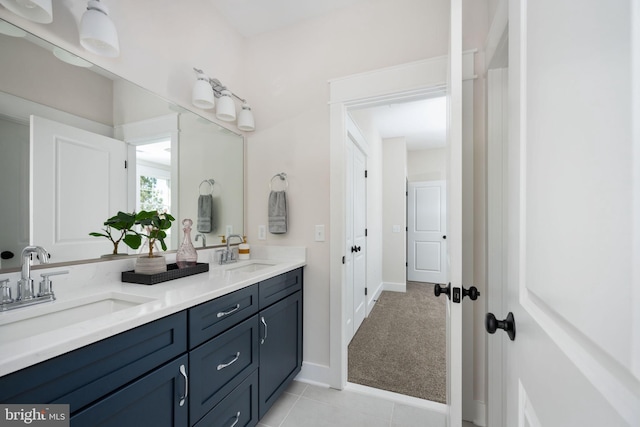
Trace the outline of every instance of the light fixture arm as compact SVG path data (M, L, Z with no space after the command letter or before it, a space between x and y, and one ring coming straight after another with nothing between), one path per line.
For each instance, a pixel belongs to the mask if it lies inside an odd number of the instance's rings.
M215 98L219 98L222 94L222 91L227 90L230 94L241 102L246 103L247 101L239 96L232 92L217 79L207 77L202 70L194 67L193 70L199 75L199 79L207 81L211 86L213 90Z

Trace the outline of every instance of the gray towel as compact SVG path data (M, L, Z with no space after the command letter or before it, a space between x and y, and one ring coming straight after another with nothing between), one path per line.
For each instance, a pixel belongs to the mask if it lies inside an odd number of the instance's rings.
M285 191L270 191L268 206L269 228L269 232L273 234L283 234L287 232L287 218L288 214L287 210L286 195Z
M213 199L212 195L208 194L209 195L200 195L198 199L197 224L197 232L208 233L212 232L213 218Z

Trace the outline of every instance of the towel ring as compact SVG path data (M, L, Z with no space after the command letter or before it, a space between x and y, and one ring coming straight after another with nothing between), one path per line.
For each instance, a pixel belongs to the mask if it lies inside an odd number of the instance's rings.
M215 181L214 179L207 179L209 180L204 180L200 183L199 188L199 194L201 195L212 194L213 192ZM207 183L209 187L209 189L208 193L203 194L202 191L202 185L204 184Z
M275 175L271 178L269 185L270 190L272 190L272 185L273 181L275 178L279 178L282 182L283 180L285 185L285 190L289 189L288 188L288 185L287 174L283 172Z

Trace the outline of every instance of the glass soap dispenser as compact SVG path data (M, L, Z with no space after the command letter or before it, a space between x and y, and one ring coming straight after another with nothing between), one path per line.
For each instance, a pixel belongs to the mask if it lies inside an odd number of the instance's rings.
M184 238L182 243L177 252L176 257L176 261L178 268L183 268L195 266L197 262L197 253L191 239L191 227L194 222L190 219L184 219L182 222L184 234Z

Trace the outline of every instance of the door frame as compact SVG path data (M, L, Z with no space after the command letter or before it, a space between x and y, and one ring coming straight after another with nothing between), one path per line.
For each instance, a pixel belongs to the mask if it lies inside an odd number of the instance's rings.
M331 80L329 81L330 99L329 103L330 115L330 198L332 202L330 208L330 363L326 381L332 388L343 390L347 383L347 346L344 330L346 291L346 274L342 262L344 254L346 234L344 221L345 215L345 198L347 122L347 116L349 108L368 107L385 104L393 101L418 99L446 93L448 56L442 56ZM463 53L462 64L462 80L474 79L474 51Z
M508 2L501 2L496 11L486 42L487 86L487 208L486 216L487 226L487 312L496 313L506 313L506 269L505 260L506 236L505 232L506 210L506 163L508 108L507 89L508 45ZM501 427L505 426L504 410L503 351L504 339L488 339L487 344L487 403L487 425Z

